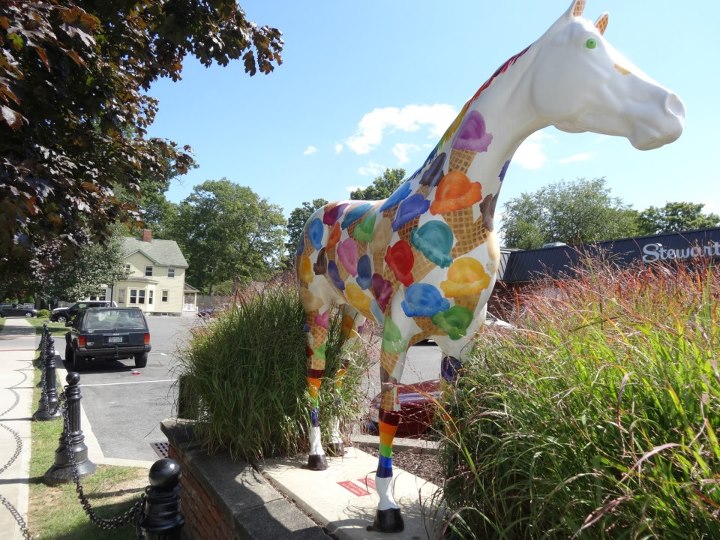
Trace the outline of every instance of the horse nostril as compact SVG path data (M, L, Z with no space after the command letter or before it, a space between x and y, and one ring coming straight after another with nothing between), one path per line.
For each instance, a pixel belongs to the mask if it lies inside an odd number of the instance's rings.
M667 111L676 116L684 119L685 115L685 108L684 104L680 98L676 95L674 93L670 93L666 100L665 106Z

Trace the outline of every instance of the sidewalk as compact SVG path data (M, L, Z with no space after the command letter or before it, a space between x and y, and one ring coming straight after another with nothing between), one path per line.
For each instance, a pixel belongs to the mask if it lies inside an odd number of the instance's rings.
M31 433L31 417L33 413L33 361L36 355L36 348L39 341L32 326L25 319L5 319L5 324L0 336L0 504L0 528L2 538L13 539L24 538L18 518L27 524Z

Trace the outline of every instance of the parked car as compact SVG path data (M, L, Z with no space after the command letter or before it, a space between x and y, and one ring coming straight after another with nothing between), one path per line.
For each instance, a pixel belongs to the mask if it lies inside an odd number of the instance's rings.
M113 301L79 301L68 307L54 308L50 316L50 320L53 322L65 322L69 320L80 310L92 307L117 307L117 304Z
M437 400L440 396L442 379L438 378L417 383L397 385L400 408L400 421L396 434L400 437L415 437L425 434L432 425L437 406ZM381 392L371 400L366 429L371 433L378 434L379 413L381 400ZM515 326L487 312L485 327L489 329L508 330L515 330Z
M151 349L150 334L145 316L139 308L96 307L79 311L66 325L71 329L66 335L65 361L74 369L79 371L96 361L107 360L116 360L134 358L135 367L141 368L147 366L148 354Z
M11 317L37 317L37 310L32 305L24 304L0 304L0 318Z

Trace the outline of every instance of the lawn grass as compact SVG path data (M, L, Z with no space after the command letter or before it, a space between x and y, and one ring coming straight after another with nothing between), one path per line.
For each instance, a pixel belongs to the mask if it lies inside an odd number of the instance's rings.
M36 328L36 333L41 333L43 325L46 324L51 333L56 340L58 336L64 336L68 330L63 322L52 322L47 318L35 318L31 317L25 319L28 323Z
M103 530L91 522L81 506L73 483L52 487L46 486L43 482L44 473L53 465L62 429L62 419L32 423L32 444L30 470L30 488L28 526L34 538L46 539L89 540L128 539L135 538L134 524L129 524L117 529ZM89 497L94 511L101 517L107 519L121 515L138 500L148 482L148 469L140 468L99 465L95 473L81 480L85 494ZM36 387L32 402L37 403L40 398L40 391ZM35 370L35 384L40 381L40 370Z

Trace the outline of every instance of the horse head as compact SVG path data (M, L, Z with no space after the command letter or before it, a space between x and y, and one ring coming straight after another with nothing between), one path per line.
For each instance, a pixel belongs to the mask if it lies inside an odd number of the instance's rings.
M585 0L574 0L569 9L533 46L536 50L534 56L530 106L545 123L567 132L592 132L626 137L633 146L641 150L653 149L675 141L682 134L685 112L684 104L677 95L660 85L636 67L611 45L603 36L608 23L608 14L603 14L594 24L582 17Z

